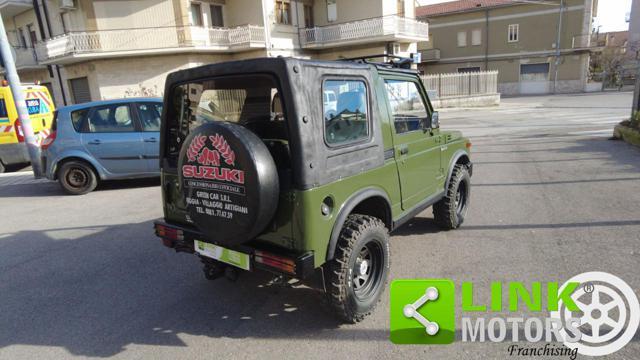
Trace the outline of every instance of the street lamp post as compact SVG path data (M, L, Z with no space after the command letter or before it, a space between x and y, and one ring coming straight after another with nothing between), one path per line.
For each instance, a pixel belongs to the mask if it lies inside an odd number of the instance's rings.
M10 44L9 43L2 18L0 15L0 51L4 64L7 79L9 83L18 115L19 120L27 147L34 175L37 178L41 177L42 173L40 161L40 148L38 144L32 127L21 85L14 61Z

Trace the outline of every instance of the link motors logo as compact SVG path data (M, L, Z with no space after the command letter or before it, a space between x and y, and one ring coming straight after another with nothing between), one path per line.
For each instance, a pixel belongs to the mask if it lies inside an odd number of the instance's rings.
M564 342L564 345L584 355L598 356L611 354L619 350L629 343L635 334L640 323L640 304L632 288L620 278L604 272L587 272L575 276L569 280L561 287L561 291L571 283L577 282L583 284L570 297L580 310L574 313L561 302L557 311L551 312L551 318L558 320L555 324L563 324L558 330L562 334L566 334L565 324L570 319L577 317L580 321L581 340L574 342Z
M211 136L200 135L193 138L188 146L186 154L187 158L190 163L197 163L197 165L187 164L182 166L182 173L185 178L190 178L212 180L218 180L240 184L244 184L245 180L245 174L243 170L235 169L221 166L222 160L227 165L233 167L235 166L236 155L222 135L216 134ZM207 147L207 142L210 142L211 148Z
M572 360L579 354L593 356L607 355L618 351L631 341L640 324L640 304L632 288L618 277L604 272L588 272L573 277L560 286L555 282L542 283L534 282L529 286L519 282L500 283L492 282L490 289L490 304L486 305L474 303L474 283L462 282L462 312L475 315L473 317L461 316L461 335L463 342L487 342L524 341L534 344L542 342L547 344L526 347L514 344L507 347L507 354L517 356L569 356ZM446 344L455 341L455 292L453 282L440 279L436 280L395 280L391 286L391 341L397 344ZM486 316L491 313L507 311L517 313L526 310L535 313L543 313L543 302L551 316L512 317ZM508 306L503 306L503 286L508 298ZM543 288L547 291L543 297ZM523 336L519 335L523 329Z

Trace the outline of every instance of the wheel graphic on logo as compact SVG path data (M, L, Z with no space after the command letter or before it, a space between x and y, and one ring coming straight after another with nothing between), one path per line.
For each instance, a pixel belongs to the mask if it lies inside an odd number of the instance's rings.
M563 324L571 318L579 318L582 335L579 342L565 342L564 345L572 349L577 348L579 353L583 355L598 356L614 353L626 345L634 336L640 323L640 305L633 289L621 279L613 275L602 272L587 272L575 276L563 284L558 292L562 292L569 283L580 283L581 285L571 296L576 305L580 308L581 312L572 312L561 301L558 305L558 311L551 312L551 317L560 320ZM563 328L558 331L566 338L567 331ZM591 328L590 334L584 330Z

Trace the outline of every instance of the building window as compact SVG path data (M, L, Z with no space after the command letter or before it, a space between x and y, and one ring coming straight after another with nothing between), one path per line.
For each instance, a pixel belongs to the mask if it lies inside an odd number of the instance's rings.
M405 15L405 1L403 0L397 0L397 15L401 17L404 17Z
M67 13L60 13L60 19L62 30L62 34L66 34L68 32L68 28L67 23L65 19L65 14Z
M196 26L203 26L203 21L201 5L200 3L191 3L190 7L191 25Z
M74 104L78 104L86 102L90 102L92 100L89 86L88 77L80 77L82 78L69 79L69 85L71 92L73 98Z
M224 26L223 15L223 7L220 5L210 5L211 19L211 27L222 27Z
M304 13L305 27L314 27L313 12L313 7L310 5L304 5Z
M459 47L463 47L467 46L467 35L466 31L461 31L457 33L457 46Z
M481 71L480 67L460 67L462 68L457 68L457 72L460 73L470 73L479 72Z
M474 29L472 32L472 37L471 42L473 46L476 46L481 45L482 41L482 33L480 29Z
M291 3L287 0L276 0L276 19L278 24L282 24L287 25L291 24Z
M37 37L36 32L34 28L33 24L29 24L28 26L27 24L27 30L29 37L30 43L30 47L35 47L35 45L37 42Z
M519 24L512 24L508 25L508 42L515 42L519 41Z
M18 36L19 46L25 48L27 47L27 43L24 30L22 27L18 28Z
M327 21L329 22L333 22L337 20L337 6L336 1L338 0L327 0Z

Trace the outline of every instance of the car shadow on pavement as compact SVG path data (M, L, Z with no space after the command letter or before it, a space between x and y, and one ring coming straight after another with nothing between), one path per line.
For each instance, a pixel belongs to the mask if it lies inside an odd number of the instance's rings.
M76 196L67 194L60 186L57 182L42 179L35 182L8 184L0 186L0 198L7 197L31 197L54 196ZM133 189L138 188L160 186L160 178L143 178L141 179L113 180L100 182L98 186L94 191L98 192L125 189ZM23 191L24 187L28 187L27 191ZM34 178L29 177L30 180Z
M194 336L221 338L218 346L228 340L249 338L299 340L307 342L317 340L382 340L388 337L388 330L343 326L331 315L321 292L305 287L288 287L270 284L271 277L263 273L245 273L234 283L224 278L213 281L205 280L197 256L176 253L162 245L154 235L151 221L110 226L64 227L42 231L28 231L0 234L0 324L0 349L15 345L62 347L72 354L81 356L106 357L118 354L132 344L185 347Z
M429 208L428 213L424 213L410 220L397 229L392 232L391 236L408 236L413 235L432 234L437 233L443 231L436 223L433 217L423 217L431 213L431 208Z

